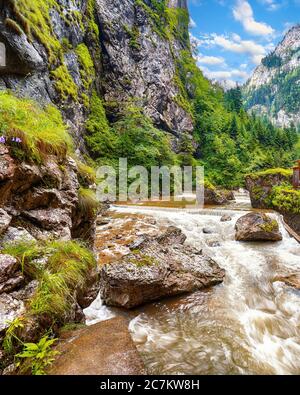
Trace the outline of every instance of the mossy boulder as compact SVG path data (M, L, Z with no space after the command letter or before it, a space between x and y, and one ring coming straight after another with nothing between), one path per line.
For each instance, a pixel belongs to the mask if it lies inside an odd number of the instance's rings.
M229 191L218 189L208 181L205 181L204 188L204 201L205 205L213 205L211 206L218 205L225 205L229 203L229 201L234 199L234 194Z
M277 220L273 219L269 216L263 213L250 213L238 219L235 227L236 233L235 237L237 241L271 241L273 242L282 240L282 235L279 229L279 226Z
M245 179L246 187L250 194L251 203L253 208L270 208L270 196L274 187L281 185L285 183L290 184L292 183L292 171L288 169L283 169L280 168L276 169L272 169L247 175Z

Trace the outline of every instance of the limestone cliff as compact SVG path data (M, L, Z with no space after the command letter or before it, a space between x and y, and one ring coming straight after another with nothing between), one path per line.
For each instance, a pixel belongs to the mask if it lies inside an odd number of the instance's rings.
M84 150L83 137L85 130L85 122L89 113L89 100L93 90L106 101L109 115L113 117L123 103L129 100L135 100L144 108L145 114L149 116L157 126L176 135L185 132L191 132L193 128L192 119L180 101L180 89L176 81L176 60L181 50L189 47L188 28L188 14L186 0L155 1L143 0L54 0L44 1L14 0L0 0L0 41L6 45L6 67L0 67L0 90L11 89L19 95L35 99L41 103L53 103L60 108L76 139L78 147Z
M262 60L262 64L258 66L253 75L247 83L244 89L244 95L247 109L268 117L279 126L289 126L293 123L297 126L300 122L300 105L299 107L300 94L300 25L295 25L286 35L282 41L272 53Z

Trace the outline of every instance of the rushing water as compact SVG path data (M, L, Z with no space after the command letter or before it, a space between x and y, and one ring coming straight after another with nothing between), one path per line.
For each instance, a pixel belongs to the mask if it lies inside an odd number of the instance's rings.
M284 273L300 273L300 245L286 233L282 225L283 241L276 243L239 243L234 240L234 225L237 219L246 212L231 210L232 222L220 222L221 210L206 210L201 213L178 210L150 210L151 215L160 221L167 222L180 228L187 235L187 243L201 249L226 270L226 278L223 284L204 292L198 292L188 296L156 303L146 307L131 321L129 329L150 373L155 374L300 374L300 292L276 281L276 275ZM150 214L149 210L142 208L118 208L118 212L126 212ZM203 227L210 227L214 232L208 235L203 233ZM220 247L209 247L216 241L220 243ZM245 198L244 207L248 204Z

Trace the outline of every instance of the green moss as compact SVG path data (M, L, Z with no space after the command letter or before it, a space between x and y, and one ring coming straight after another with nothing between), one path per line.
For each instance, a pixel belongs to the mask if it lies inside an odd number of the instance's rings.
M76 85L65 64L63 64L53 71L51 73L52 77L54 80L54 86L60 97L62 101L66 101L69 99L71 99L75 101L78 101L78 89Z
M86 132L85 140L90 153L93 158L105 157L106 156L110 157L114 155L115 147L115 141L116 137L112 133L108 123L102 101L98 96L96 92L93 92L91 99L91 103L90 114L88 119L86 123Z
M134 253L134 257L129 259L129 262L134 265L138 267L154 266L158 265L158 261L153 257L142 253L138 250L137 250L132 253Z
M205 179L204 184L204 188L207 189L213 190L216 191L216 187L207 179Z
M182 45L188 48L190 47L189 30L188 28L189 24L189 15L188 10L179 8L166 8L165 10L167 26L167 33L170 40L174 38L180 41Z
M259 200L263 197L265 193L262 187L258 186L255 186L252 190L252 194L255 200Z
M0 128L2 132L7 138L7 144L11 145L12 153L15 157L22 159L29 159L38 161L42 161L47 155L55 155L62 158L66 156L66 154L72 150L72 140L68 133L59 111L54 106L48 106L44 109L40 107L33 101L26 99L21 99L8 92L4 91L0 93ZM21 139L21 143L15 143L11 142L11 138L17 137Z
M139 41L140 36L140 32L138 26L134 25L132 28L132 29L127 25L123 25L124 29L128 35L130 39L129 44L131 48L136 50L140 50L141 47Z
M84 186L88 187L87 186L95 183L96 181L96 172L94 168L78 160L76 160L77 165L78 169L78 176L80 184L80 185Z
M71 44L67 38L63 38L61 42L63 52L66 53L73 49L72 45Z
M95 6L96 0L87 0L87 13L86 11L87 16L88 26L88 30L91 36L95 42L98 42L99 40L99 28L96 22L95 17Z
M246 177L249 177L254 180L259 178L262 177L270 175L278 175L288 178L286 179L290 179L292 177L292 173L293 174L291 169L276 168L274 169L270 169L246 175Z
M155 0L151 0L151 7L146 4L143 0L135 0L135 3L136 7L140 7L144 10L150 21L152 25L152 29L162 38L168 39L168 35L166 29L166 0L159 1Z
M269 233L270 232L274 232L279 231L279 226L277 221L276 220L272 220L264 224L260 225L261 230L262 230Z
M41 0L8 0L12 9L15 20L22 28L30 40L34 37L44 46L48 54L50 64L51 63L55 63L62 58L62 50L61 45L54 32L51 22L49 13L52 8L56 8L59 12L63 11L55 0L39 1Z
M95 77L95 72L94 63L90 54L89 50L86 45L82 43L82 44L78 45L76 49L76 53L79 61L81 78L83 82L84 88L87 90L89 90L92 84Z

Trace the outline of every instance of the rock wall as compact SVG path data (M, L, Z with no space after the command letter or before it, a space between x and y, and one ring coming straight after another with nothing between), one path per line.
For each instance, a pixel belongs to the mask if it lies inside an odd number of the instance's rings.
M5 146L0 144L0 236L3 242L18 238L43 240L54 239L69 240L74 236L79 236L92 242L94 234L94 216L88 217L86 213L82 212L79 206L79 198L78 193L79 185L76 162L70 158L60 162L54 157L48 157L45 163L39 166L28 162L18 162L10 156L9 151Z
M271 54L268 55L257 68L247 83L244 88L244 95L246 106L250 111L253 111L262 116L266 116L278 126L290 126L293 122L296 126L300 124L300 108L299 104L300 92L300 28L299 24L290 29L282 41Z
M136 5L136 0L97 0L97 13L100 24L100 30L103 64L103 85L105 102L120 104L134 98L142 105L146 113L158 127L171 132L177 135L183 132L191 132L193 128L192 118L177 104L176 97L181 93L175 81L176 71L176 64L175 59L179 57L180 51L187 48L181 42L163 37L154 29L148 9ZM186 7L186 1L171 1L171 7Z
M10 89L22 96L30 97L41 103L53 103L59 107L70 127L79 149L84 152L84 143L82 137L85 131L85 122L89 113L89 98L93 89L110 104L114 103L113 112L126 100L139 100L145 111L152 119L156 125L177 135L183 132L190 132L194 129L191 117L178 103L179 89L175 82L176 66L176 58L184 45L172 37L163 37L156 29L151 18L156 11L153 7L151 1L120 0L52 0L40 6L38 2L33 3L33 13L27 2L20 1L15 3L11 0L0 0L0 42L5 43L7 61L5 67L0 67L0 89ZM187 8L186 1L172 0L168 5L172 7ZM92 69L86 70L89 55L93 63ZM35 25L37 19L40 25Z

